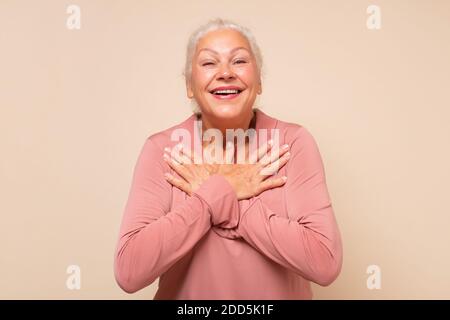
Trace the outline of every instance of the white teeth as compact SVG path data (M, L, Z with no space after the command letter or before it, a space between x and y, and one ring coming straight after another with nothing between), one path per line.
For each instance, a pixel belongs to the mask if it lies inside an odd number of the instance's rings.
M214 91L214 94L236 94L240 91L236 90L217 90L219 91Z

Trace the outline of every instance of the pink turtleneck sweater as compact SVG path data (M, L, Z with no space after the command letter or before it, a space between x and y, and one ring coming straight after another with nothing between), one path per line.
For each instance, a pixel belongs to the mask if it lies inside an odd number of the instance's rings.
M115 277L120 287L128 293L133 293L151 284L159 277L159 287L154 299L312 299L310 280L322 286L330 285L337 277L342 267L342 242L327 188L323 163L315 140L305 127L275 119L257 109L256 114L256 129L279 129L280 144L289 143L291 155L289 162L274 176L287 175L287 181L284 186L266 191L252 198L238 201L233 189L226 179L219 175L213 175L191 196L168 183L163 174L169 172L179 177L163 159L164 147L172 147L180 141L171 141L171 134L174 129L185 129L194 136L195 114L177 125L147 137L136 164L130 191L124 212L114 262Z

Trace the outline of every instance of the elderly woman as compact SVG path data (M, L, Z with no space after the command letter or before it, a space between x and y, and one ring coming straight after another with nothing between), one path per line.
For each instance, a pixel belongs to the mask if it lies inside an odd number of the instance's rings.
M128 293L133 293L151 284L159 277L159 287L154 299L312 299L310 281L326 286L332 283L340 273L342 262L342 247L340 235L327 189L323 163L315 140L304 126L275 119L254 107L255 99L261 92L261 55L253 36L247 29L229 21L216 19L198 29L191 37L188 45L185 75L188 98L193 99L197 106L196 112L179 124L150 136L146 140L135 167L133 179L121 226L114 262L115 277L120 287ZM257 132L243 143L245 151L244 162L238 163L234 141L227 134L231 129ZM215 159L225 153L228 161L205 161L204 153L211 145L220 146L213 151ZM269 140L250 151L250 142L263 136L262 132L268 133ZM203 133L212 130L221 134L212 139L201 138ZM181 146L173 136L188 136ZM191 146L197 143L201 144L200 156Z

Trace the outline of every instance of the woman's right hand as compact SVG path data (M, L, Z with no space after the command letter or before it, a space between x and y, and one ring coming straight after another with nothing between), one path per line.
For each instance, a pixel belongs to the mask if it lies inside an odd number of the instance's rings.
M279 149L269 153L273 146L269 142L261 147L252 155L254 160L250 163L247 149L246 151L246 163L242 164L229 164L225 160L223 164L207 164L209 163L198 164L194 156L187 150L180 148L180 153L172 153L173 156L164 155L164 159L172 169L180 175L183 179L177 178L170 174L166 174L166 178L168 182L190 195L199 188L202 183L210 176L216 174L222 175L230 184L236 193L238 200L247 199L258 195L264 191L284 185L287 179L285 176L276 178L269 178L288 162L290 155L288 151L288 145L284 145ZM164 151L171 152L168 147Z

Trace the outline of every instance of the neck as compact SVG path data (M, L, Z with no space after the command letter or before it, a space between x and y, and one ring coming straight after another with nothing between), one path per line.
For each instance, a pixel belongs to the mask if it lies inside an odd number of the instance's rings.
M213 128L217 129L221 131L224 136L227 129L241 129L246 130L250 128L254 128L256 121L256 115L254 110L252 110L245 116L236 121L235 119L227 121L222 119L212 119L205 117L201 114L197 114L197 120L202 120L202 127L203 131Z
M223 142L225 146L226 132L227 129L235 129L233 130L240 129L247 130L250 128L255 128L256 124L256 111L252 110L244 117L243 117L238 121L234 120L230 121L223 121L223 119L209 119L201 114L197 115L197 120L201 120L203 133L207 130L212 128L220 130L221 133L224 140Z

